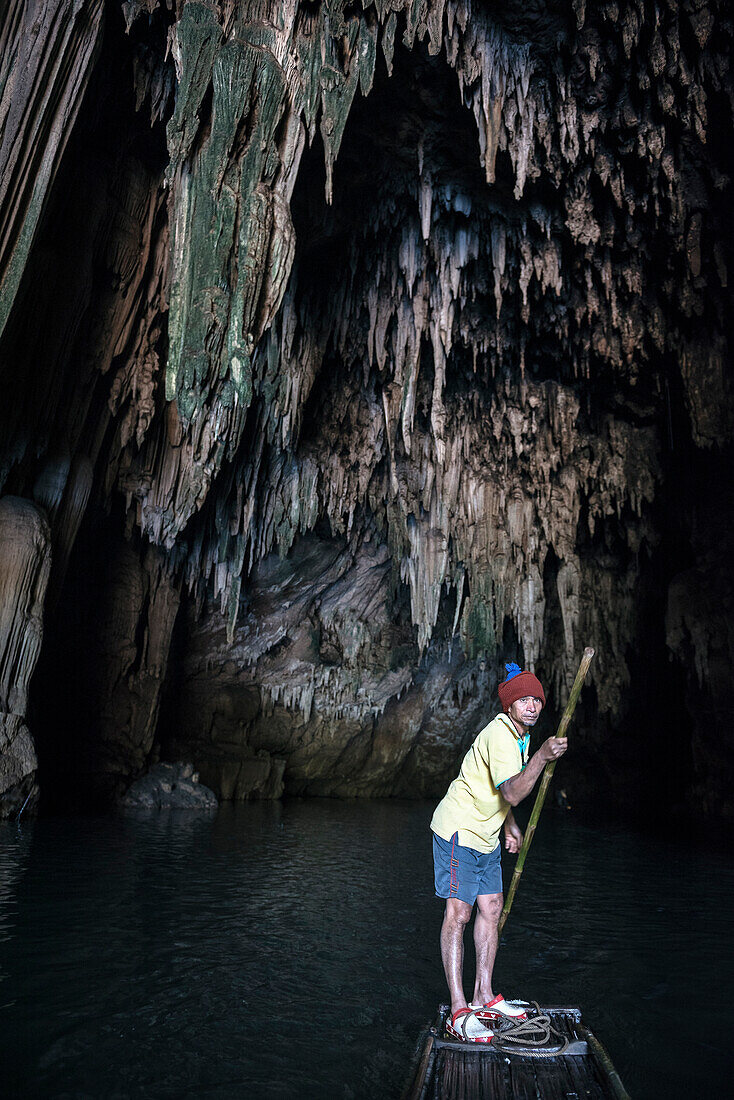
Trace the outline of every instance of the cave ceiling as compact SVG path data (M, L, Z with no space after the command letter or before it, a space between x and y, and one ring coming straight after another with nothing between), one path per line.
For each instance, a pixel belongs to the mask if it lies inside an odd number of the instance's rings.
M721 712L733 645L729 494L721 504L734 434L731 361L732 13L717 0L494 2L258 3L82 3L42 0L36 53L27 46L31 4L12 0L2 46L0 127L1 427L0 492L35 503L49 526L53 560L45 606L52 638L64 644L60 619L93 573L94 604L77 621L90 653L76 679L91 685L82 751L115 790L161 752L192 756L225 797L295 793L434 793L486 709L504 660L518 656L541 672L560 704L584 644L598 649L586 702L589 762L611 730L627 730L646 685L637 654L644 649L667 714L679 707L687 765L716 813L726 801L711 726ZM75 679L72 669L42 653L38 677ZM725 534L713 548L706 536L723 506Z

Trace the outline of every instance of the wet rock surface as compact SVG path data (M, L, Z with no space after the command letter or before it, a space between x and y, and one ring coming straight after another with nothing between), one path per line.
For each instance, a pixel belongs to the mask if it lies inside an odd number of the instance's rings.
M673 740L663 802L730 818L732 773L726 702L734 649L732 559L719 538L734 443L731 358L732 14L724 0L621 0L617 3L300 3L137 4L73 6L56 0L41 25L49 57L65 49L69 66L51 75L11 65L16 103L38 104L44 123L34 138L22 111L5 112L0 157L37 141L52 172L21 156L0 201L5 312L0 314L0 493L36 500L48 514L54 559L33 729L50 780L113 802L160 748L194 762L222 798L277 797L281 794L435 794L471 736L490 714L504 659L533 665L560 709L584 644L598 651L582 707L568 799L637 800ZM0 41L9 58L25 24L19 4ZM654 715L651 752L637 750L641 715ZM38 175L37 208L21 214Z
M286 790L292 794L357 796L432 793L454 762L456 751L483 721L483 700L494 686L485 661L466 661L459 645L434 647L422 666L408 615L391 606L385 582L391 566L386 549L375 541L362 546L358 556L336 541L304 536L285 561L271 554L253 574L248 612L229 641L225 622L216 608L199 619L191 611L186 624L187 641L167 722L175 732L165 748L168 755L191 753L204 778L222 797L275 798Z
M218 804L217 798L211 790L200 782L198 774L192 764L162 762L150 768L147 774L133 783L120 800L120 805L123 810L153 810L157 809L208 810L216 808Z
M0 677L0 817L9 817L27 807L34 808L38 794L36 779L37 759L34 742L26 723L29 683L37 662L43 635L43 608L50 571L50 535L48 522L42 509L32 502L21 498L8 496L0 499Z

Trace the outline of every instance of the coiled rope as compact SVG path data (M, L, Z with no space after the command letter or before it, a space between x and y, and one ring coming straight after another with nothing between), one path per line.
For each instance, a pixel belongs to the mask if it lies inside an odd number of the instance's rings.
M568 1049L569 1041L553 1026L550 1015L541 1012L537 1002L529 1002L534 1006L536 1014L516 1024L509 1024L494 1032L492 1047L496 1050L502 1050L531 1057L554 1057L562 1054ZM547 1045L552 1041L551 1035L559 1041L559 1045L551 1047ZM492 1031L497 1023L492 1020Z

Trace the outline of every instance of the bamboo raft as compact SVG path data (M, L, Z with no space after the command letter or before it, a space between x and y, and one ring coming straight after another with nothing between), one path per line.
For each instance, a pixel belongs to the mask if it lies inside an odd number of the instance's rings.
M472 1045L445 1037L445 1026L449 1005L441 1005L435 1023L425 1028L419 1040L412 1077L404 1093L403 1100L540 1100L630 1100L605 1048L583 1023L579 1008L555 1006L541 1008L540 1012L549 1015L554 1029L569 1042L563 1054L540 1057L525 1051L512 1052L489 1045Z

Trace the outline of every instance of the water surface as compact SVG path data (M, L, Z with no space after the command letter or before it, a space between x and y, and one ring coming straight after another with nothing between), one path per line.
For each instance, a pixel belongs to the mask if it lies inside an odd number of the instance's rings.
M443 906L433 895L429 823L432 803L295 801L223 807L214 818L168 813L146 819L50 819L0 827L0 1042L4 1096L71 1098L290 1097L399 1097L419 1030L446 997L437 944ZM668 842L618 828L585 827L563 812L549 809L541 822L497 960L495 987L505 994L581 1006L635 1099L731 1096L734 1014L734 871L726 857L683 842ZM695 1007L681 1015L684 999Z

